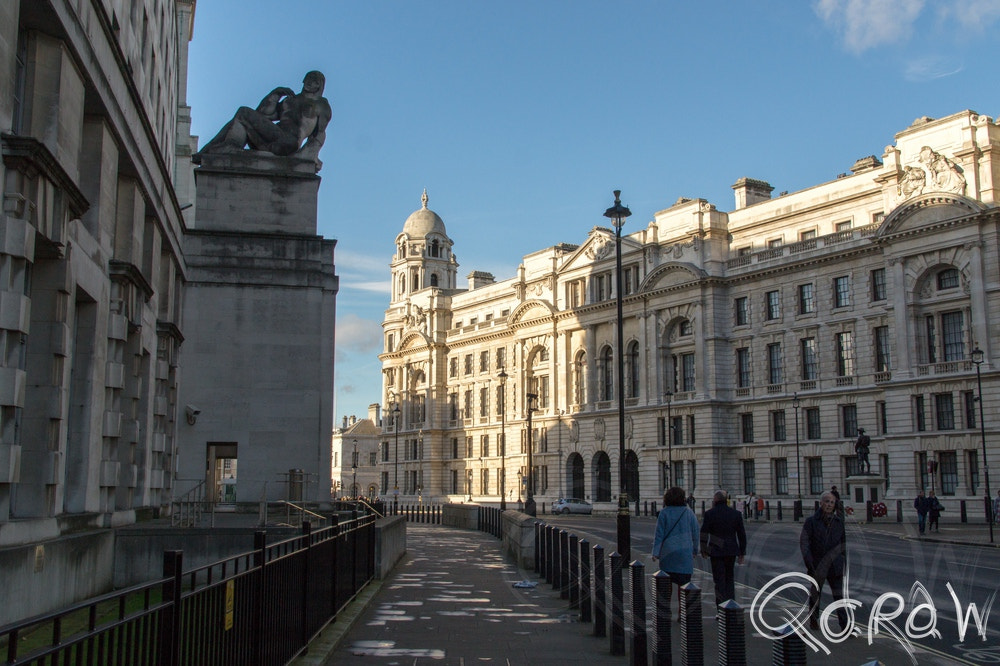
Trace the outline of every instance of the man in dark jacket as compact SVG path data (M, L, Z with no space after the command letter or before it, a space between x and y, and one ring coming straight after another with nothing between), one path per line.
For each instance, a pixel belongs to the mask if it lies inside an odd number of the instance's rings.
M800 537L800 548L808 574L817 581L817 587L810 592L810 627L818 630L819 604L823 585L828 582L835 601L843 598L843 580L846 568L846 538L844 522L836 511L836 499L830 491L822 494L819 510L806 519ZM845 608L837 608L837 615L842 630L847 627L847 614Z
M920 534L924 534L927 516L931 509L931 501L925 496L925 492L921 489L914 501L913 505L917 512L918 516L918 528Z
M716 492L713 498L713 507L705 512L703 523L700 532L702 554L710 557L717 605L731 599L735 600L735 586L734 567L737 560L742 565L745 559L747 540L742 516L739 511L727 505L727 492L721 490Z

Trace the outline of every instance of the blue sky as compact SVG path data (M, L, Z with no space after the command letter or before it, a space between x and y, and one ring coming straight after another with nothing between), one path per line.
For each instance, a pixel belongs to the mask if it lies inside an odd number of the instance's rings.
M580 243L610 205L616 188L633 213L629 226L636 231L680 197L704 197L723 211L733 209L732 183L744 176L768 181L778 191L794 191L834 179L862 156L877 155L918 116L942 117L968 108L995 118L1000 114L996 28L1000 20L1000 0L888 0L750 1L433 0L199 0L196 11L188 85L194 132L205 144L241 105L255 106L276 85L299 90L306 71L324 71L334 115L323 150L318 234L337 239L336 264L340 280L337 313L335 421L348 414L366 416L368 404L380 400L380 323L389 298L389 270L394 238L427 189L431 208L443 218L458 258L460 282L473 270L490 271L500 280L512 276L523 255L559 242Z

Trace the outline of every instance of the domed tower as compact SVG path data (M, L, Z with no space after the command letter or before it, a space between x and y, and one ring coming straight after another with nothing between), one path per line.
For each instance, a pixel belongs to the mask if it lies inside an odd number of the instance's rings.
M410 294L426 288L456 289L457 263L452 252L453 242L447 235L444 223L438 215L428 208L428 197L425 189L421 197L422 207L410 215L405 222L402 231L396 238L396 251L390 265L392 276L392 303L406 300Z

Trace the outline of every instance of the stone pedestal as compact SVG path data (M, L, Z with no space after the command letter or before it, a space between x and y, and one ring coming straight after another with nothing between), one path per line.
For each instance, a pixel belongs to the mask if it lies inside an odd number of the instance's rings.
M845 506L853 506L856 511L864 512L867 500L874 503L885 502L886 480L883 476L871 473L852 475L846 479L846 491L842 496L842 500Z
M197 186L195 226L184 234L185 278L182 390L179 399L181 414L190 405L198 414L176 424L180 451L176 496L203 479L212 486L219 484L209 467L217 460L236 458L235 477L239 503L291 498L288 469L303 470L299 499L307 502L331 499L330 434L333 428L334 326L338 280L334 270L334 241L316 235L318 185L314 161L247 151L239 154L204 155L195 175ZM216 496L217 488L206 488L208 496Z

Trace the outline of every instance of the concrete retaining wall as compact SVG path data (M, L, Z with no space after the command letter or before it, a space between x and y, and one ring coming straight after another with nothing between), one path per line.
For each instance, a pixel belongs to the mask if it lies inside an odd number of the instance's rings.
M445 526L456 527L466 529L479 529L478 519L479 507L473 504L445 504L442 509L442 517L441 524Z
M508 510L502 513L501 528L502 552L511 556L519 567L525 569L534 569L535 547L534 537L536 518L517 511Z
M389 516L376 521L375 530L375 575L377 579L384 579L392 570L406 552L406 522L404 516Z

